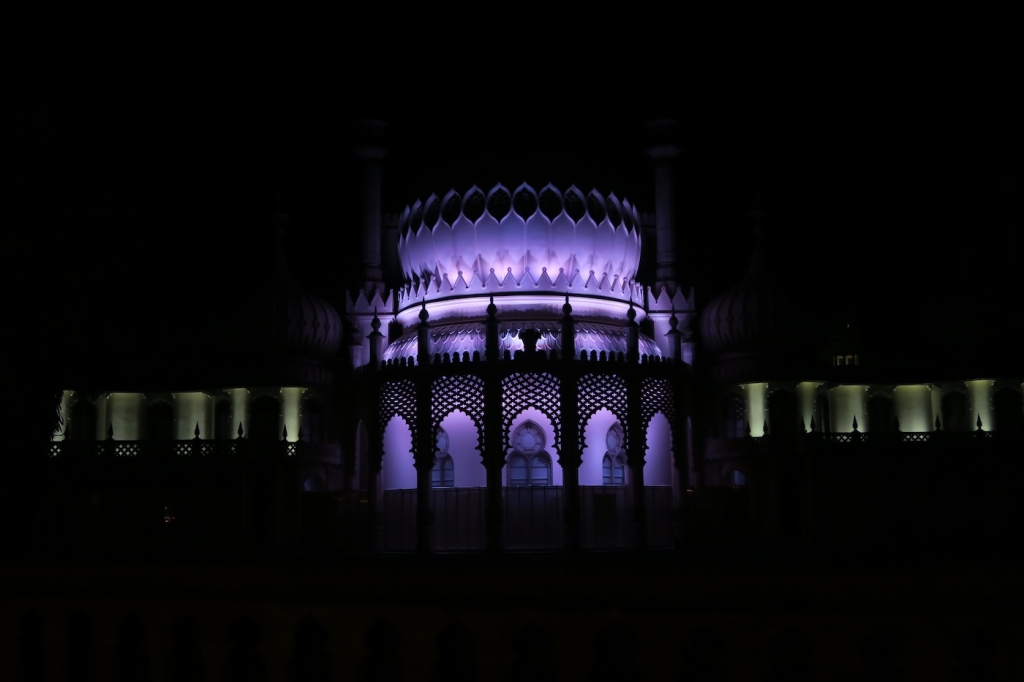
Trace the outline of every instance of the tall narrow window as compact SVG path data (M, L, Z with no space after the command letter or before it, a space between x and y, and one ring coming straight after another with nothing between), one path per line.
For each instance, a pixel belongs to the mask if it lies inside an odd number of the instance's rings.
M616 422L608 431L606 435L606 452L602 460L603 478L603 484L608 486L625 484L625 461L623 449L624 440L622 426Z
M527 459L522 455L513 453L509 459L509 485L514 486L521 486L528 485L529 481L529 471Z
M552 479L552 470L551 459L547 454L542 452L534 456L530 461L530 485L538 486L551 485Z
M449 439L445 430L439 427L436 442L436 450L434 464L432 470L432 487L454 487L454 463L452 458L448 452L449 444Z

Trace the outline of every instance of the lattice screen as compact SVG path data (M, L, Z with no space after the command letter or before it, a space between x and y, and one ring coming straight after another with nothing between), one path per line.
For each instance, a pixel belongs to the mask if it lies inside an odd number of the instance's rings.
M505 377L502 382L503 408L503 442L507 444L512 422L524 409L533 408L544 414L552 423L554 430L554 448L561 452L561 426L559 417L560 405L560 383L557 378L547 373L535 374L516 373Z
M441 422L453 411L458 410L469 416L477 427L479 452L484 452L484 379L474 375L457 375L455 376L443 376L434 381L431 392L431 412L433 433L436 434Z
M675 418L675 408L674 395L671 383L665 379L648 377L643 379L641 395L641 412L642 430L640 434L645 444L650 422L654 415L661 411L669 421L673 449L676 447Z
M398 415L404 418L410 430L412 442L416 443L417 432L416 411L416 392L414 383L409 379L392 382L386 382L381 393L379 430L381 431L377 434L378 446L383 447L383 440L384 430L393 416Z
M627 410L627 388L625 379L617 375L601 374L586 374L580 378L578 386L579 418L578 425L580 450L585 449L585 429L590 419L598 410L605 408L612 412L623 428L624 436L623 448L625 448L629 437L629 425L626 418Z

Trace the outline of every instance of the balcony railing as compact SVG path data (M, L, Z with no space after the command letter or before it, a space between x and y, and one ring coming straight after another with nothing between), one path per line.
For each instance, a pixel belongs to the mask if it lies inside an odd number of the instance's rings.
M202 458L221 459L276 456L285 457L301 456L314 459L326 457L337 452L339 445L330 443L313 443L302 441L262 441L243 439L221 440L151 440L121 441L112 439L104 441L77 441L65 440L50 443L48 453L51 458L82 460L93 458L163 460L171 460L187 458Z

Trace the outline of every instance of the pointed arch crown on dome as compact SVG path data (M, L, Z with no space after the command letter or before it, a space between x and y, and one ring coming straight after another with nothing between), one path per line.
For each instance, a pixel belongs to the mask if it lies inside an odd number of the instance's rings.
M593 190L585 194L574 185L564 192L549 183L537 191L525 182L511 191L500 183L485 192L475 185L461 195L453 189L440 198L435 194L406 208L400 216L398 249L405 281L400 297L402 304L430 294L433 298L499 291L524 286L560 292L586 288L588 293L632 300L643 293L635 282L641 249L640 212L628 201Z

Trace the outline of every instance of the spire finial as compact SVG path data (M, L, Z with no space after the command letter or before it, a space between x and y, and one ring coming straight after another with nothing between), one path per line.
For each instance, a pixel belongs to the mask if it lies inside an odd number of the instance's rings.
M426 308L426 298L424 297L422 304L421 309L418 315L421 323L426 323L429 317L429 313Z

